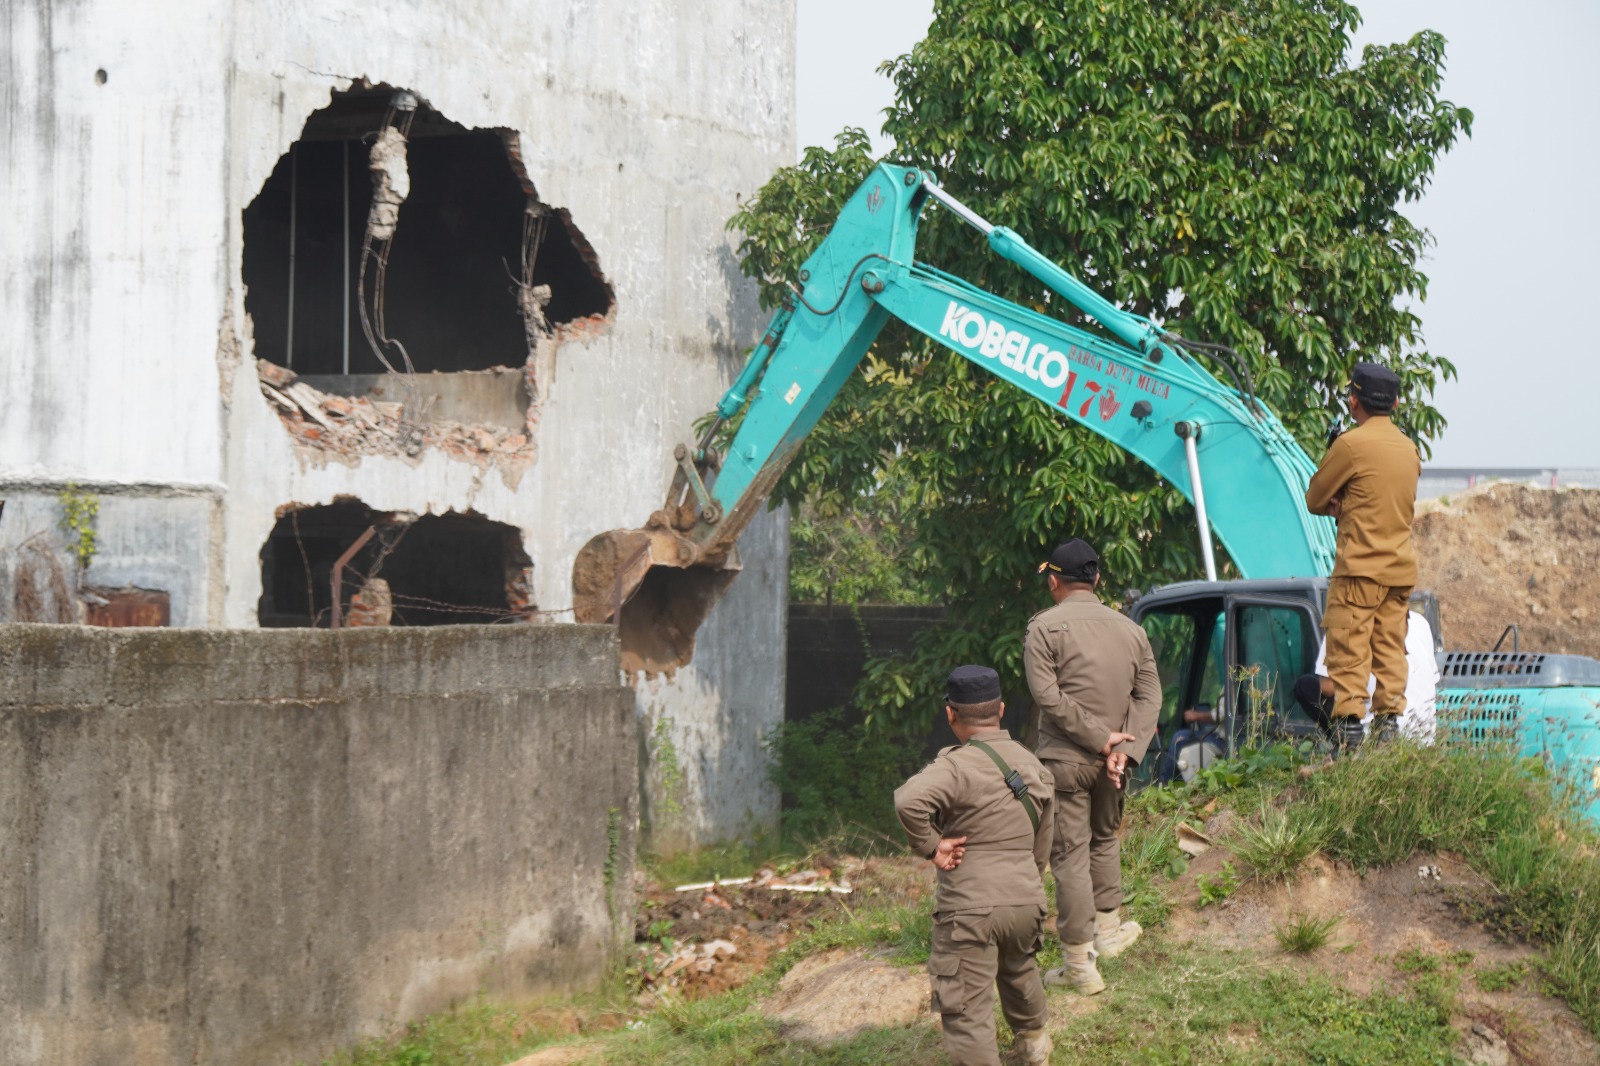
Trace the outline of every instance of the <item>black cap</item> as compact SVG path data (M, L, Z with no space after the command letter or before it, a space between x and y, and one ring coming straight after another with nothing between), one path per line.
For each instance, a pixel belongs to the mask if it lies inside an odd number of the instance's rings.
M1047 561L1040 564L1037 571L1041 574L1054 574L1064 580L1077 582L1092 583L1099 571L1099 557L1095 550L1081 539L1073 538L1055 548Z
M1398 398L1400 379L1394 372L1377 363L1359 362L1353 368L1350 377L1350 390L1356 394L1368 412L1375 414L1387 413L1392 410Z
M969 705L981 704L1002 698L998 673L990 668L978 665L962 665L952 670L947 679L946 702L950 704Z

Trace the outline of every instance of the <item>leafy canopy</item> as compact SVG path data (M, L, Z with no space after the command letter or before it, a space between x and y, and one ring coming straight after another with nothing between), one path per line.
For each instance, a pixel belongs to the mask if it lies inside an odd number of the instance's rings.
M928 599L917 574L906 566L902 554L910 532L903 515L903 508L884 491L855 500L849 509L825 510L813 502L802 502L794 514L791 526L790 598L797 602L900 605L922 604Z
M1353 362L1377 358L1403 376L1399 420L1425 445L1445 424L1429 398L1454 366L1426 350L1412 305L1427 293L1419 261L1431 238L1399 210L1425 190L1439 156L1471 128L1471 113L1439 98L1445 41L1427 30L1398 45L1368 47L1355 65L1346 56L1358 9L1337 0L939 0L928 38L886 67L897 88L884 125L900 162L933 170L946 188L996 224L1009 226L1121 306L1159 319L1183 336L1233 345L1248 363L1258 391L1314 456ZM1119 449L934 344L891 325L807 443L779 489L779 497L838 515L873 493L890 492L910 534L899 555L951 614L947 628L927 635L914 662L874 662L865 697L875 713L892 717L931 709L945 668L962 661L994 664L1020 693L1020 638L1027 616L1049 602L1028 574L1053 543L1076 534L1099 547L1110 589L1193 576L1198 570L1192 511L1180 494ZM781 169L729 223L742 234L741 261L771 307L873 163L864 131L844 130L832 149L809 148L798 166ZM1039 283L988 252L980 237L946 212L928 209L920 229L918 257L1017 302L1040 307Z

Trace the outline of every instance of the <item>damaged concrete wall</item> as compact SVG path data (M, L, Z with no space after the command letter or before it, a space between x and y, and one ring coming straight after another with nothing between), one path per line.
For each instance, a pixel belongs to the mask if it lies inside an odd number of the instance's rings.
M190 540L174 539L169 562L206 573L175 624L256 626L263 545L283 509L353 498L380 512L473 513L520 528L532 564L531 599L546 622L569 619L571 561L592 535L641 523L660 504L671 470L671 449L720 395L762 323L751 287L739 277L725 218L793 152L793 2L702 5L683 0L515 5L466 0L366 6L184 0L155 13L107 0L11 5L0 15L8 150L0 161L0 191L21 227L0 288L0 387L15 411L0 421L0 476L216 487L221 533L202 553ZM408 89L459 129L514 134L516 162L542 202L575 226L614 296L614 307L533 352L527 430L492 426L433 433L419 449L379 447L349 454L309 446L285 427L301 418L262 395L255 336L243 281L244 215L308 123L335 95L369 83ZM782 514L762 520L744 538L746 572L704 628L694 664L639 688L640 717L668 719L689 778L685 842L726 837L777 816L759 757L759 735L781 720L787 532ZM420 195L416 173L395 237L406 248L408 207Z
M82 619L85 598L80 587L158 590L169 597L173 626L202 626L219 610L222 601L221 562L221 495L215 486L199 486L74 482L0 478L0 497L6 504L0 519L0 621L51 621L27 609L27 585L63 581L77 621ZM80 579L62 525L64 492L92 500L96 507L93 553Z
M282 1064L318 1061L338 1048L482 993L498 1000L591 986L631 940L631 886L637 789L633 697L617 677L615 631L601 626L514 626L344 631L101 630L62 626L0 626L0 1049L13 1066L165 1066L172 1063Z

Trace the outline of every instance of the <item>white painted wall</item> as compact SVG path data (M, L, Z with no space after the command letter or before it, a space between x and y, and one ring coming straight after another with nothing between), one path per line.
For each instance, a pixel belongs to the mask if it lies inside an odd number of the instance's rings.
M6 209L0 243L0 475L53 475L89 480L215 483L221 475L221 427L214 353L228 266L225 237L230 221L222 170L230 62L227 5L210 0L169 0L152 19L155 3L91 1L0 4L0 201Z
M666 491L672 447L714 403L760 329L753 290L738 277L725 218L793 153L794 4L668 0L532 3L438 0L385 3L213 0L61 0L0 7L0 99L4 116L0 203L6 203L0 316L0 483L30 477L220 485L222 535L209 624L252 627L260 594L259 553L281 507L354 495L376 510L467 511L521 527L535 570L535 602L545 612L571 607L570 570L575 553L594 533L642 524ZM241 215L314 111L360 76L417 91L443 116L467 126L520 130L524 163L544 202L570 210L616 293L616 316L606 334L560 348L537 439L538 461L517 479L427 450L415 461L367 458L355 466L300 456L255 384L253 340L240 281ZM705 626L695 664L642 690L641 712L669 714L689 751L699 805L690 839L725 835L735 806L769 822L777 812L753 739L782 719L787 522L773 515L745 535L746 574ZM186 545L200 568L213 545Z

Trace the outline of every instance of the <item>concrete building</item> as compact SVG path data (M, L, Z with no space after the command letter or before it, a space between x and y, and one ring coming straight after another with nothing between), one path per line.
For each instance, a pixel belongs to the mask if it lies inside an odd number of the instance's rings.
M9 219L0 230L0 620L167 621L178 627L324 625L335 607L358 621L560 623L570 618L572 559L593 534L638 525L662 502L675 445L717 398L761 325L753 289L739 275L725 220L793 151L793 3L578 2L531 5L405 0L399 3L49 0L0 11L0 195ZM776 818L759 739L783 714L787 530L782 513L758 519L741 546L746 571L704 627L694 662L669 677L635 678L642 733L654 755L658 839L684 843L727 836ZM370 528L374 533L340 568L334 566ZM332 598L335 573L353 597Z

